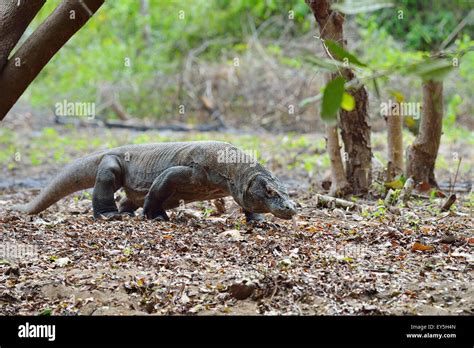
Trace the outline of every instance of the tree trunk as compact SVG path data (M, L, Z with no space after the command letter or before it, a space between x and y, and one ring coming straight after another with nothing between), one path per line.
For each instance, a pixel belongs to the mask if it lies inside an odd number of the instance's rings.
M8 112L22 94L43 68L60 48L82 27L104 2L104 0L64 0L46 20L41 24L8 61L4 68L0 73L0 88L3 92L0 101L0 121L4 118Z
M46 1L47 0L38 0L22 1L18 2L18 0L3 0L0 4L0 71L2 70L6 63L11 52L20 39L26 29L32 20L39 11Z
M370 127L368 123L368 115L367 111L368 101L367 93L364 86L361 86L347 92L355 98L356 107L351 111L340 110L340 118L341 136L344 144L346 171L346 176L354 193L366 194L371 183L371 165L372 155L370 139ZM344 15L330 8L332 0L305 0L311 9L320 29L320 35L321 39L328 39L336 42L342 47L346 46L343 36ZM355 76L353 72L349 69L342 69L341 73L347 81L352 80Z
M329 155L331 166L331 186L329 194L336 197L341 197L348 193L351 189L345 174L341 156L340 149L338 131L338 127L335 125L326 124L326 134L327 150Z
M398 114L390 114L386 115L387 129L388 156L387 175L387 181L391 181L398 175L403 173L404 166L403 153L403 135L402 131L403 127L403 116L398 111Z
M149 4L149 0L140 0L140 15L145 18L144 19L144 25L142 31L142 35L144 43L147 48L150 48L152 44L151 33L150 19Z
M372 156L370 134L370 127L368 123L368 96L364 86L362 86L355 90L347 91L355 98L355 108L351 111L341 110L340 114L341 136L344 144L346 171L346 175L354 193L359 194L366 194L371 184L372 179L371 173ZM348 81L355 77L351 70L346 69L345 77Z
M325 130L326 134L326 139L327 151L330 159L331 167L331 186L329 194L333 196L342 197L351 191L351 188L345 174L344 168L341 156L339 141L338 129L337 125L326 124ZM306 0L306 2L313 12L316 19L320 26L320 34L322 38L327 34L333 32L332 28L327 28L333 26L333 21L328 21L326 17L322 15L319 21L316 12L316 10L327 11L329 4L327 1L316 1ZM326 83L338 75L332 74L326 74ZM343 21L344 17L338 13L334 21Z
M428 81L423 83L423 103L422 116L420 123L419 132L413 144L407 149L407 176L412 176L416 183L425 182L437 188L437 183L435 179L434 172L435 164L440 143L442 130L443 106L443 81Z

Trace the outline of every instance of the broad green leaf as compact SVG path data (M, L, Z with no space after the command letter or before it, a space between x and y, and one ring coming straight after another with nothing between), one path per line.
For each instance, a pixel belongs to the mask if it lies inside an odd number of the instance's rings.
M388 0L344 0L340 2L332 4L331 7L334 10L336 10L346 14L352 14L365 13L378 10L383 8L395 6Z
M441 81L454 67L451 60L445 59L435 59L429 58L411 66L405 71L409 74L414 74L420 76L424 80L432 80Z
M337 112L340 108L343 96L344 90L345 79L339 76L327 83L324 92L322 102L321 118L326 121L331 121L335 119L337 115Z
M342 97L341 108L347 111L351 111L354 109L355 105L355 100L353 96L346 92L344 92Z
M385 185L387 187L393 189L399 189L403 188L404 184L402 180L401 179L397 179L395 180L390 182L386 182Z
M357 65L362 67L366 67L367 65L363 63L355 56L347 51L335 42L331 40L325 40L324 42L327 47L329 51L334 57L335 58L341 61L347 60L349 63Z
M390 182L386 182L383 184L387 187L396 190L394 189L399 189L403 188L404 185L407 180L407 178L402 174L395 177L396 178L392 181Z

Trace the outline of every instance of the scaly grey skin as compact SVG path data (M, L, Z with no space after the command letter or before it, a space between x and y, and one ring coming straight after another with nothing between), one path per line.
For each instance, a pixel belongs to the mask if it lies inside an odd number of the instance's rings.
M80 190L94 187L92 200L94 217L111 217L122 214L134 214L135 210L143 206L143 213L146 218L168 220L166 210L178 207L181 202L185 203L222 198L231 195L238 204L243 208L247 221L262 220L262 213L270 213L282 219L289 219L296 214L295 206L281 182L270 172L254 161L241 160L250 159L248 155L229 143L213 141L198 141L196 142L176 142L139 145L128 145L106 151L99 152L74 161L55 177L49 185L30 203L12 207L12 209L32 214L37 214L67 195ZM120 201L118 209L114 199L114 193L120 188L124 189L126 197Z

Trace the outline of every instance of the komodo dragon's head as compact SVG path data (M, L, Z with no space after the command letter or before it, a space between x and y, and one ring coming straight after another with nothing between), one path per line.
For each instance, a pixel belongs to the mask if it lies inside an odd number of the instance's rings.
M277 217L284 219L291 219L297 212L294 202L289 197L287 191L277 178L273 177L269 177L262 175L257 175L249 184L243 195L243 205L246 210L256 213L271 213Z

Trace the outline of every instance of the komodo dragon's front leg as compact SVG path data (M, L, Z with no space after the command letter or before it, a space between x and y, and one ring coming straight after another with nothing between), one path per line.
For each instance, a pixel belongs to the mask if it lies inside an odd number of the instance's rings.
M167 169L158 176L154 181L148 193L145 198L143 209L144 216L149 219L159 219L167 221L169 219L163 206L167 199L168 199L176 192L179 187L197 184L199 181L197 174L193 168L184 166L176 166Z
M119 214L114 197L114 193L122 186L122 169L119 160L116 156L110 155L103 158L98 167L92 201L94 218L100 218L101 216L110 217L119 215Z

